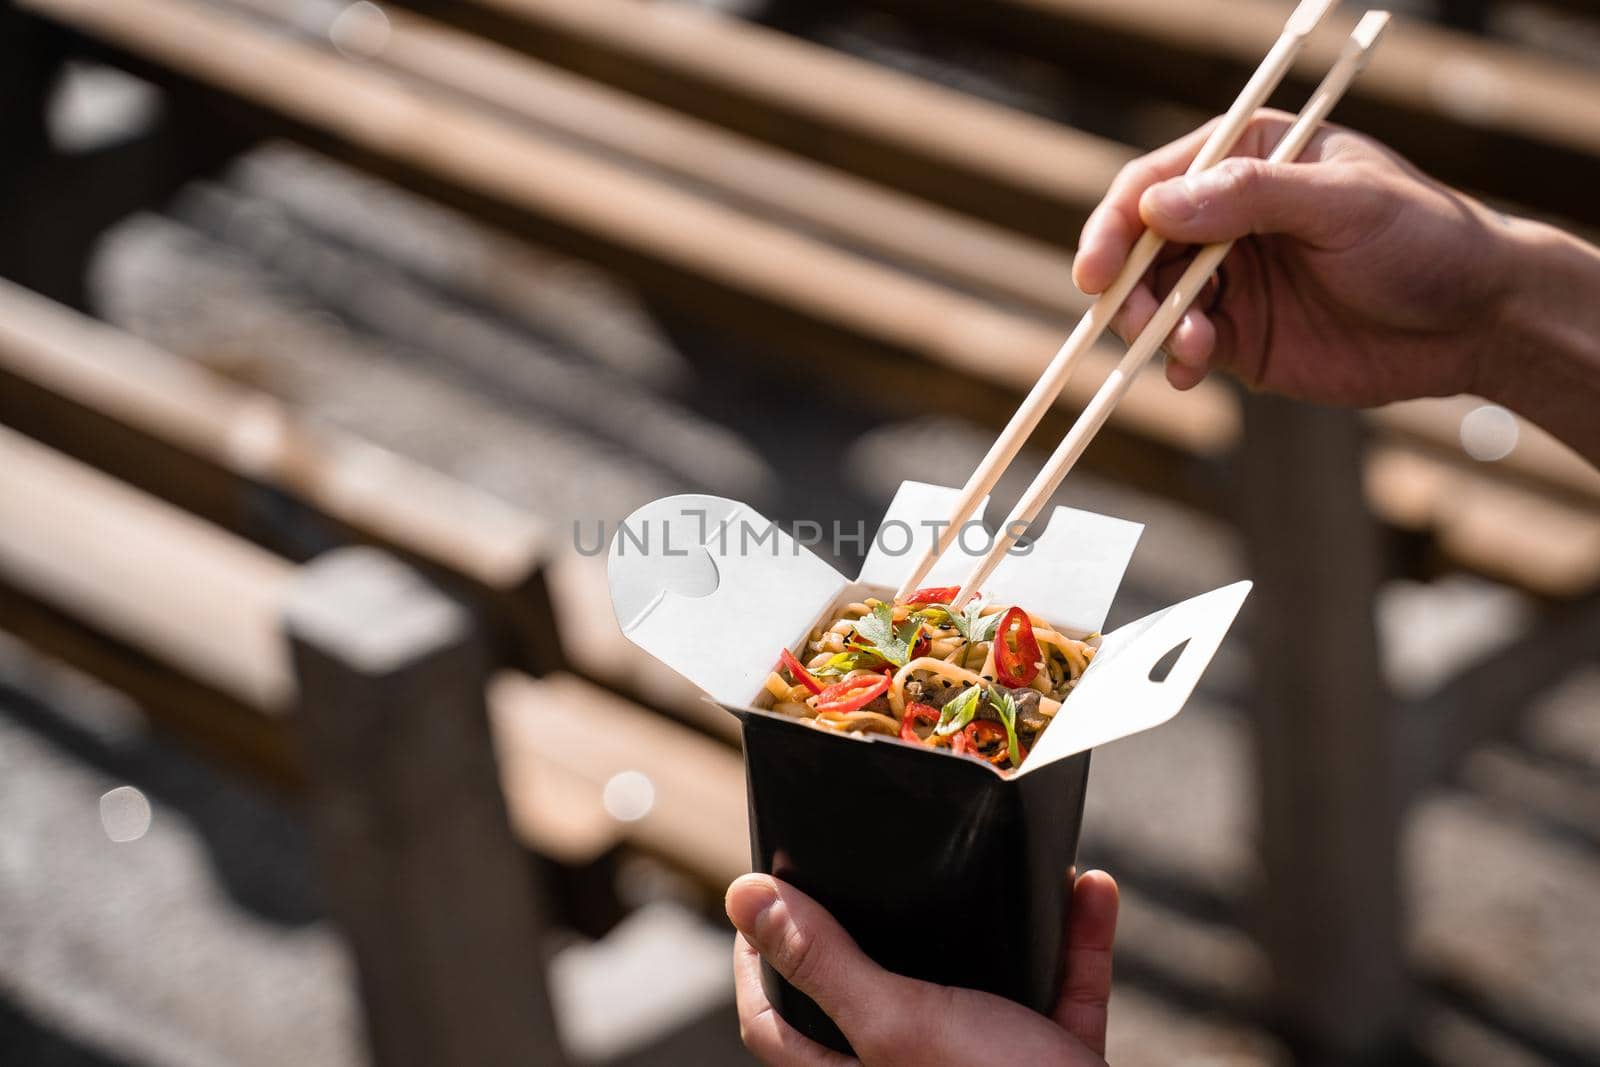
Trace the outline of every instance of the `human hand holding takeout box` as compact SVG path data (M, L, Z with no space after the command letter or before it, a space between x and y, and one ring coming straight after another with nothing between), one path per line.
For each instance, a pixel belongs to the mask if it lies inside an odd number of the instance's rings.
M924 530L947 514L957 490L907 481L892 501L857 581L847 578L743 503L707 496L665 497L634 512L612 544L609 568L614 607L625 635L702 689L743 723L754 868L798 887L825 907L873 960L897 974L998 994L1043 1012L1055 1005L1063 973L1062 935L1071 900L1064 874L1074 866L1091 748L1159 724L1179 713L1241 606L1250 584L1239 582L1167 608L1103 636L1093 660L1018 769L1012 772L897 737L824 731L758 706L780 649L793 648L840 604L869 594L888 598L914 559L883 531ZM1021 604L1076 638L1099 631L1141 531L1136 523L1059 507L1029 550L1006 556L987 584L990 603ZM837 1050L847 1047L842 1034L818 1007L767 967L763 981L774 1008L801 1032ZM988 547L961 543L934 568L930 582L950 581ZM982 938L941 916L984 915Z

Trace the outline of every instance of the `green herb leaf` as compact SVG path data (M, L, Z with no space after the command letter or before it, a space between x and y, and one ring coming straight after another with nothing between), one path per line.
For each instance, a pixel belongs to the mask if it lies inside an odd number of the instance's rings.
M976 599L968 602L962 614L958 615L951 613L951 620L959 633L970 643L978 643L992 640L1005 612L997 612L986 617L981 616L982 606Z
M813 677L839 677L861 668L871 666L871 661L877 658L869 653L860 651L846 651L834 655L820 667L809 670Z
M996 712L1006 731L1011 763L1015 766L1020 764L1020 748L1015 727L1019 709L1013 695L998 687L990 691L989 702Z
M871 614L863 617L855 623L856 636L871 646L870 650L887 662L896 666L904 666L908 661L911 649L915 643L922 624L917 620L908 620L897 633L893 624L893 610L890 605L881 602L874 606Z
M943 706L939 722L934 729L934 733L940 736L949 736L966 727L974 718L978 709L982 687L974 685L962 692Z

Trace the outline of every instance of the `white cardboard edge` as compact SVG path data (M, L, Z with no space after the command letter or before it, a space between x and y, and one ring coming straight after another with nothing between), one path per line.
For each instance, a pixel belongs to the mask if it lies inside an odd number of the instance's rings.
M1018 773L1029 770L1143 731L1167 722L1182 710L1230 628L1253 584L1242 581L1205 593L1131 622L1104 636L1097 654ZM1181 647L1183 651L1158 682L1150 674L1168 654Z
M1043 532L1028 547L1004 557L981 591L987 601L1022 604L1066 632L1085 634L1100 631L1143 529L1141 524L1077 509L1058 507L1052 510ZM897 590L919 557L921 552L899 551L905 543L902 537L915 537L920 550L943 528L961 493L956 489L907 480L900 486L888 508L857 580ZM921 583L925 586L960 585L991 544L980 525L989 501L985 496L957 539Z
M664 497L633 512L614 539L608 561L609 581L618 622L627 638L701 688L719 705L752 709L781 647L793 648L836 604L849 583L840 573L744 503L706 495ZM1167 721L1182 709L1240 608L1251 584L1242 581L1159 611L1106 635L1095 659L1017 775ZM1142 528L1131 522L1059 507L1029 554L1007 557L985 591L989 599L1019 604L1057 624L1064 632L1089 633L1100 628ZM907 481L883 520L897 519L928 535L917 523L948 514L954 490ZM859 581L892 589L912 563L912 555L884 553L876 543ZM953 584L966 561L944 559L928 584ZM1151 668L1179 644L1184 651L1161 682L1150 681Z
M720 702L748 705L778 661L779 650L797 641L797 627L826 611L847 583L840 573L745 504L713 496L685 495L659 499L633 512L614 538L608 560L608 577L619 626L628 638Z

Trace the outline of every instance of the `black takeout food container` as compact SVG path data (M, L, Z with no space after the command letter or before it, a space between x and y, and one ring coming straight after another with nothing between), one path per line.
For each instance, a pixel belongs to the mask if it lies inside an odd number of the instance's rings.
M773 874L814 897L847 928L870 958L892 971L942 984L981 989L1048 1013L1061 988L1067 873L1074 863L1091 753L1079 752L1014 785L977 760L944 756L936 773L929 773L927 754L908 745L851 743L854 739L816 729L794 730L792 720L766 713L742 711L754 869ZM787 1021L807 1036L839 1051L849 1051L845 1039L813 1002L763 964L763 983L770 1002Z
M1249 591L1241 582L1166 608L1101 637L1098 653L1020 769L1006 774L982 762L884 737L852 738L767 711L763 684L783 647L794 649L844 604L873 594L888 599L915 559L904 540L888 540L885 529L917 530L950 514L957 490L908 481L900 487L854 584L744 504L708 496L665 497L634 512L612 543L609 569L614 608L625 635L699 686L742 721L754 869L780 877L820 901L875 961L899 974L998 994L1046 1012L1058 996L1063 973L1062 943L1092 748L1159 724L1180 711ZM985 586L986 600L1022 606L1071 635L1098 633L1141 529L1134 523L1059 507L1027 553L1007 557ZM766 968L763 983L774 1008L802 1033L837 1050L848 1049L836 1026L807 998ZM974 535L971 554L959 543L929 576L928 585L954 585L986 547Z

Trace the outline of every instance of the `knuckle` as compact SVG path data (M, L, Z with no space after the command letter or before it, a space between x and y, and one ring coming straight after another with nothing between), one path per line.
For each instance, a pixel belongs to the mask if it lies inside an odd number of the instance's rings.
M1225 193L1236 195L1248 195L1259 183L1262 176L1262 161L1253 158L1235 157L1223 162L1219 168L1219 177Z
M1147 155L1133 159L1122 167L1114 183L1115 187L1133 192L1140 192L1161 180L1161 172L1153 158Z
M797 924L791 924L789 929L784 933L776 954L781 962L780 970L785 973L793 984L804 991L812 989L818 981L824 979L825 963L825 953L821 950L817 939Z

